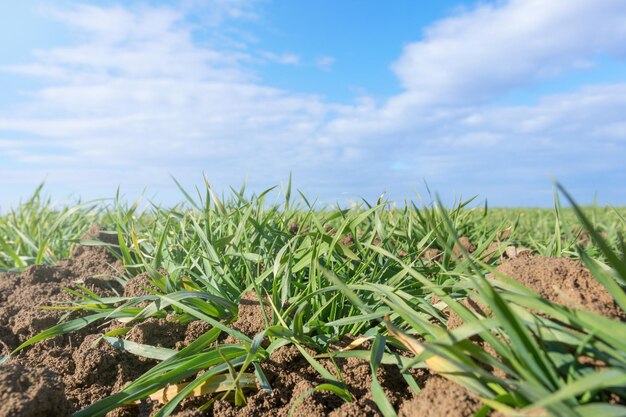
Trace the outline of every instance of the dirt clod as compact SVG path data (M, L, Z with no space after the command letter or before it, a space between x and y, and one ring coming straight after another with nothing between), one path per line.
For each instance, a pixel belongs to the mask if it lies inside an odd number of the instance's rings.
M483 262L487 262L495 258L500 258L501 260L510 259L514 259L520 257L527 256L531 256L533 252L531 249L521 246L514 246L512 245L504 247L500 242L492 242L484 252L485 255L482 260Z
M175 348L178 342L185 338L186 327L175 321L171 321L163 318L159 319L155 318L149 318L134 326L126 336L126 339L137 343L168 348Z
M464 253L463 249L470 254L474 252L476 248L467 236L463 236L458 238L458 242L454 244L453 250L454 254L459 257L462 257Z
M6 417L18 417L27 416L32 417L69 416L71 412L71 406L65 396L63 383L58 375L44 368L38 368L30 369L16 363L0 365L0 415Z
M71 274L70 271L64 268L59 268L54 266L44 265L31 265L25 269L21 275L22 282L28 284L37 284L54 282L58 283L68 279Z
M184 345L188 345L197 339L211 329L211 326L207 322L200 320L195 320L188 324L185 332Z
M567 258L536 256L529 257L525 256L507 261L498 267L497 271L518 281L538 293L543 297L553 302L575 309L585 309L612 318L624 319L624 313L615 303L611 295L580 261Z
M139 297L148 295L152 295L149 290L157 291L158 290L155 286L150 283L151 277L146 273L142 273L132 278L126 282L123 293L124 297Z
M428 248L422 253L421 258L428 267L436 262L440 262L443 258L443 252L440 250L436 248Z
M286 417L293 407L295 416L377 416L381 415L374 401L370 390L372 379L369 361L352 358L343 359L335 357L335 362L354 401L346 402L337 396L326 392L308 392L313 388L324 382L319 373L314 370L294 345L289 345L275 350L267 361L261 365L273 389L272 393L260 391L249 396L245 407L237 409L230 403L223 401L217 403L213 414L217 417L246 417L268 415ZM396 366L385 366L379 369L377 377L391 403L397 408L411 397L411 391ZM320 363L336 376L335 366L329 359L321 359Z
M270 320L272 316L272 310L266 301L264 304L264 313L261 308L261 304L255 291L249 291L242 294L238 308L238 313L237 320L229 326L239 331L250 337L254 337L257 333L261 332L266 328L266 324L263 312Z
M481 407L481 402L465 388L442 377L434 376L427 381L424 387L420 392L413 400L405 402L399 411L399 417L472 417Z

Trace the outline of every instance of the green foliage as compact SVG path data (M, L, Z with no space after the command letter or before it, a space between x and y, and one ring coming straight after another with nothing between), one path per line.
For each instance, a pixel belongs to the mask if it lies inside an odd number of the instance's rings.
M75 414L79 416L97 416L189 378L197 378L158 414L165 417L196 386L214 375L230 375L238 402L243 400L235 382L245 369L253 366L262 387L271 389L259 365L274 349L294 343L325 382L314 389L333 392L348 402L352 397L342 382L317 362L320 357L353 357L371 360L373 397L386 417L395 414L375 374L380 365L398 364L413 391L421 389L408 371L435 362L454 368L460 376L447 376L480 395L487 407L507 413L533 413L539 408L557 416L623 415L624 407L606 403L609 395L626 398L626 324L584 311L572 310L544 299L518 283L488 277L507 246L524 246L541 255L579 258L625 308L624 209L562 207L556 198L554 209L493 209L472 206L472 201L460 202L447 209L437 202L420 207L410 202L398 208L383 200L348 209L315 206L302 194L295 200L290 180L283 194L272 189L248 196L244 187L220 198L207 181L204 189L191 193L179 186L187 202L168 209L153 205L142 211L140 200L129 206L118 195L110 206L101 202L54 208L38 189L26 203L0 217L0 269L13 270L35 263L52 263L64 257L92 223L98 222L119 237L113 251L123 264L128 278L147 272L158 289L153 295L133 298L95 298L91 293L76 307L91 313L85 318L64 322L36 336L18 348L80 328L95 320L116 319L130 323L173 314L183 323L197 318L211 324L211 331L179 352L125 342L117 334L105 335L103 342L136 354L158 359L160 363L121 391ZM237 316L237 302L246 291L255 291L272 312L264 312L267 330L253 339L227 326ZM305 348L323 352L347 335L370 335L374 342L371 351L356 350L311 356ZM470 294L491 311L491 317L477 317L461 301ZM580 365L576 359L583 354L605 364L601 369ZM450 310L465 323L449 332L445 325ZM476 248L471 255L461 248L459 237L467 237ZM215 344L221 332L229 334L236 344ZM428 249L440 249L441 257L424 259ZM415 353L414 360L398 354L402 348ZM405 341L419 339L420 354ZM270 340L269 348L260 347L263 335ZM268 201L274 195L285 197L275 204ZM487 366L501 371L498 376L485 370Z
M102 207L96 202L78 203L74 205L67 204L55 207L50 198L42 195L43 184L41 184L27 201L23 202L15 209L11 208L7 213L0 215L0 271L14 270L33 264L50 264L69 256L72 244L78 241L92 223L100 222Z

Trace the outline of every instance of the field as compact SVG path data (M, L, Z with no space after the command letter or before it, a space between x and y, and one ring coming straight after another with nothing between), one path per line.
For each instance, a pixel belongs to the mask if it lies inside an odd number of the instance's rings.
M27 202L0 215L0 416L8 416L304 416L585 416L626 416L626 287L625 208L577 207L562 188L552 209L494 209L474 201L460 201L445 208L435 197L425 203L391 204L381 199L349 208L322 206L287 187L254 194L233 188L228 196L216 195L208 184L204 190L181 191L182 204L166 209L141 201L129 205L120 198L60 206L51 204L40 187Z

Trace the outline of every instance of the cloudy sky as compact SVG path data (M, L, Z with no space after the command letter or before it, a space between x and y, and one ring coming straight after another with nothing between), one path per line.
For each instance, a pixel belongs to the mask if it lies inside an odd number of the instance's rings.
M147 186L147 195L166 205L181 199L170 174L187 186L202 183L203 173L219 188L238 186L245 180L253 191L285 182L291 171L296 186L310 196L331 203L363 198L374 199L384 191L394 200L413 198L428 185L445 197L481 195L493 205L548 206L552 203L552 177L560 180L582 202L626 204L626 2L622 0L541 0L416 2L412 0L245 0L95 1L24 1L3 3L0 20L0 207L6 208L27 196L42 179L53 196L112 197L117 186L132 200Z

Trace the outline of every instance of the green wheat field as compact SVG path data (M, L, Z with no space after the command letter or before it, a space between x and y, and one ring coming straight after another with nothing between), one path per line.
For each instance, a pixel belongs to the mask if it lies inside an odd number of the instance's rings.
M74 416L102 416L115 409L158 397L154 415L165 416L178 412L180 405L212 415L215 405L226 400L237 413L262 392L276 390L276 379L268 376L265 365L277 350L291 345L318 376L317 382L291 400L284 412L303 416L298 407L310 398L333 398L335 408L358 400L336 362L349 358L368 362L371 376L367 389L375 404L372 413L386 416L409 415L380 378L381 368L395 367L406 385L405 396L418 399L430 374L465 389L478 403L467 416L626 416L626 287L625 208L577 206L564 188L556 186L553 209L494 209L476 199L443 206L436 196L393 204L383 199L362 202L350 208L322 205L293 189L290 183L254 195L243 188L217 195L208 183L204 189L181 190L181 203L167 209L141 199L131 204L120 198L54 206L41 186L30 199L0 214L0 271L14 276L36 264L54 265L69 256L76 245L105 248L123 267L115 278L121 288L135 277L148 275L150 290L142 296L98 295L85 286L67 290L67 304L51 307L68 312L56 324L7 351L1 362L10 363L46 339L76 332L95 323L118 322L124 324L101 334L100 343L154 361L151 368L112 394L71 411ZM596 309L580 304L568 291L543 282L555 296L549 297L525 282L500 272L499 266L513 261L566 257L590 272L595 286L611 297ZM207 330L194 341L177 349L123 341L132 326L155 317L181 322L204 321ZM234 327L242 294L254 294L263 327L249 334ZM109 239L84 239L91 225L98 224Z

